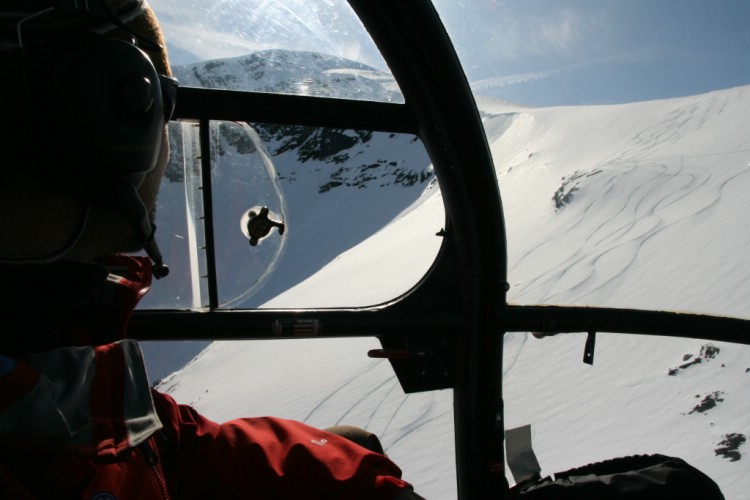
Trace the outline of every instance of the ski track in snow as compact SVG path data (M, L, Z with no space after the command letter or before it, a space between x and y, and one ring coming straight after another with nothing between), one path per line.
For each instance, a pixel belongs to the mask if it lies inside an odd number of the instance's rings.
M313 422L316 415L334 409L339 418L332 425L348 424L354 421L363 422L361 426L374 432L379 436L386 451L431 421L444 415L448 410L444 410L436 415L432 415L436 407L434 395L430 392L419 396L404 394L400 391L400 386L395 375L386 376L381 380L377 377L363 385L362 380L376 374L379 363L375 363L345 381L322 398L302 420L307 423ZM397 401L396 407L391 411L383 409L391 406ZM408 412L402 411L409 402L412 407ZM398 421L398 427L392 430L391 426ZM361 389L364 385L368 388L364 393ZM377 395L387 388L382 396ZM348 401L343 406L339 401ZM422 400L415 403L417 397ZM384 423L381 429L377 425Z
M355 376L350 378L337 388L321 399L321 401L308 413L304 419L305 422L309 421L318 411L325 407L326 403L338 394L345 390L349 386L353 385L362 376L372 372L376 365L372 364ZM353 407L350 407L347 413L351 412Z
M390 386L381 399L376 402L365 425L365 428L372 428L373 423L381 420L375 418L377 415L380 409L389 398L391 398L395 390L400 387L397 379L394 375L381 385L382 386L388 383ZM398 412L398 407L391 415L387 422L392 422ZM384 434L387 430L387 423L386 426L382 432Z

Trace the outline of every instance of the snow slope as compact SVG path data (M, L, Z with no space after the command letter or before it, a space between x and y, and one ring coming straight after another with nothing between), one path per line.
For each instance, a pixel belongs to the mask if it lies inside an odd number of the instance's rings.
M750 112L750 86L685 98L618 105L531 109L482 99L480 103L499 178L508 228L510 300L517 303L561 303L685 310L750 317L749 225L750 145L746 122ZM594 367L582 364L584 336L576 334L537 339L524 333L506 336L504 379L507 427L532 423L534 443L544 474L626 454L658 452L680 456L712 476L730 499L748 498L750 475L747 438L750 434L750 347L702 341L599 334ZM181 370L162 380L159 388L219 421L235 417L272 414L323 426L344 422L369 428L379 434L388 453L404 470L404 475L426 499L455 499L451 391L404 395L387 361L367 359L366 351L378 343L373 339L337 341L323 339L298 341L215 342ZM435 239L412 231L443 217L439 191L426 184L412 191L414 202L395 213L368 237L349 243L338 257L320 264L312 275L265 302L271 307L324 305L340 299L339 284L350 276L348 292L356 302L379 301L392 288L395 297L406 284L382 279L361 264L378 258L387 259L397 240L410 256L394 264L406 275L423 254L435 255ZM343 213L358 188L340 185L338 198L325 199ZM303 204L327 193L295 192ZM309 232L307 245L323 244L316 232ZM325 238L345 238L346 234L325 234Z

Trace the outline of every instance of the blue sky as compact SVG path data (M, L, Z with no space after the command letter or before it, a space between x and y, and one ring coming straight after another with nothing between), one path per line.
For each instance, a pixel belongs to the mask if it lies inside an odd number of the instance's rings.
M697 94L750 83L750 0L434 0L476 92L535 106L626 102ZM354 59L385 70L384 62L344 0L151 0L165 27L174 63L178 64L200 60L242 55L262 48L281 48L318 51Z
M436 0L436 4L458 51L468 76L477 92L488 93L526 104L541 105L624 102L696 94L750 83L750 2L743 0L631 0L627 1L601 0L562 1L558 0L503 1L499 0Z

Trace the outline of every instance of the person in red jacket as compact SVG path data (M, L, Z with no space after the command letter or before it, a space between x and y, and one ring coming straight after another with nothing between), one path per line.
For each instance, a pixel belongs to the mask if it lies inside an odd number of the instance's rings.
M260 498L421 499L401 477L401 470L383 454L375 436L349 429L330 432L280 418L245 418L218 424L149 387L140 347L124 335L129 317L155 276L163 277L168 271L161 261L151 216L168 155L165 127L174 105L174 86L156 17L143 0L71 1L17 0L4 2L0 16L0 63L11 75L2 77L3 112L19 125L2 137L4 178L0 186L0 249L3 332L0 338L0 498L153 499ZM150 258L121 255L144 247Z

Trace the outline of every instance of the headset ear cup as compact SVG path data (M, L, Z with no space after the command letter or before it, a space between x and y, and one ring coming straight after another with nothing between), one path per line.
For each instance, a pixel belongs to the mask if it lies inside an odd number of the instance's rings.
M86 32L34 46L24 46L13 56L22 61L22 80L27 91L24 99L19 97L21 114L28 118L24 123L17 171L27 178L84 203L109 209L120 215L131 227L135 242L141 245L154 262L156 278L167 275L168 270L164 264L154 237L155 228L150 219L149 207L138 192L146 177L158 163L165 134L166 113L160 77L147 55L131 43ZM167 78L167 97L175 93L177 82ZM96 231L110 230L101 226Z
M43 173L51 182L95 203L101 180L113 175L124 177L137 188L145 176L155 165L159 154L164 126L162 97L159 76L145 53L128 42L89 34L67 43L56 42L56 47L33 48L33 62L29 79L34 89L31 105L33 135L40 143L35 154L38 165L48 165Z

